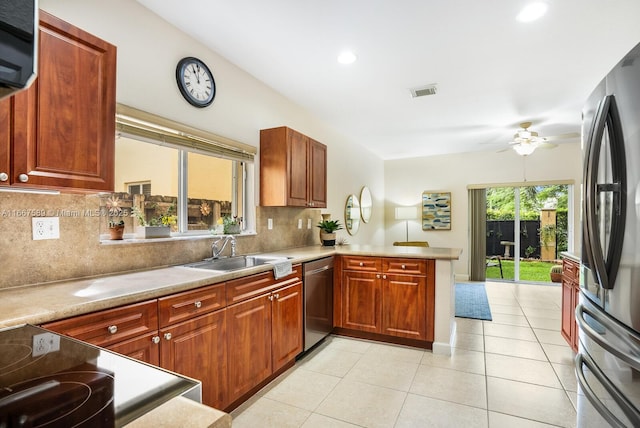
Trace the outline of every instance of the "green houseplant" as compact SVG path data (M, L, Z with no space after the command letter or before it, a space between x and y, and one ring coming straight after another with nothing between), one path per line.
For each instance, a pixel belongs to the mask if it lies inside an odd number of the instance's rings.
M321 230L320 234L320 238L323 246L334 246L336 239L336 231L343 229L338 220L327 220L329 219L318 222L317 227Z
M153 218L149 221L146 220L144 213L138 206L132 208L132 216L135 217L139 224L136 228L136 236L139 238L155 238L170 237L171 228L177 224L177 216L173 214L173 206L169 207L166 213L165 213Z

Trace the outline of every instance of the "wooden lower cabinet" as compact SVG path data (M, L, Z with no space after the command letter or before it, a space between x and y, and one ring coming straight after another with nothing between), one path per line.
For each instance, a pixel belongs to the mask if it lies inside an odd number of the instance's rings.
M160 346L160 366L166 369L202 381L202 397L203 403L209 406L221 409L225 408L229 402L227 394L228 389L226 331L226 308L218 311L163 328L160 332L161 339Z
M158 349L160 339L157 331L151 332L151 334L127 340L107 347L108 349L118 353L156 366L160 366L160 358Z
M382 285L382 333L384 334L422 340L426 340L426 277L422 276L406 275L385 274Z
M573 259L563 258L562 289L561 334L576 353L578 349L578 330L575 318L575 309L579 301L579 263Z
M271 302L268 294L227 307L229 337L228 341L229 371L229 386L230 402L235 401L271 374Z
M342 326L346 328L369 332L378 333L382 332L381 317L381 298L382 282L380 274L365 272L344 271L342 278Z
M228 343L229 371L229 384L230 402L233 403L287 364L293 361L302 350L302 281L293 284L228 307L229 335Z
M335 295L341 296L336 315L339 322L337 326L344 329L403 338L414 339L421 342L433 342L435 283L435 264L433 260L344 256L341 262L342 271Z

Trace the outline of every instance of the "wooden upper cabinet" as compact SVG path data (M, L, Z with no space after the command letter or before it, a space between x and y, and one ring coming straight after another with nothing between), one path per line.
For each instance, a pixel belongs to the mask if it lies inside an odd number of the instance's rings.
M9 185L10 169L10 154L12 111L12 98L8 97L0 100L0 186L5 186Z
M39 54L38 77L29 89L14 95L13 135L11 185L30 187L70 188L81 190L112 191L114 186L115 116L116 94L116 47L43 11L40 11ZM0 116L0 136L5 127Z
M260 205L265 206L291 206L321 208L326 208L326 191L327 151L326 146L288 127L271 128L260 130Z

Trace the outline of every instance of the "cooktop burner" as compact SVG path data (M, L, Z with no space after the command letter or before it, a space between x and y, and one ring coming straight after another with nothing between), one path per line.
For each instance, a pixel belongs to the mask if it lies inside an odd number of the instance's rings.
M120 427L173 397L183 395L200 401L200 383L91 345L53 333L37 327L27 325L16 328L0 330L0 428L27 427L67 428L72 427Z

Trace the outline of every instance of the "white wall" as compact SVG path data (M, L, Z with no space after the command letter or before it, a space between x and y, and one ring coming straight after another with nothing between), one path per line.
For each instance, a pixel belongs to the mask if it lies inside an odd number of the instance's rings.
M386 244L390 245L394 241L405 240L405 222L394 220L394 206L413 205L420 207L422 191L446 191L452 193L452 226L450 231L422 231L419 220L409 221L409 240L426 240L434 247L454 247L463 249L461 260L455 263L455 274L461 278L468 276L469 267L468 206L467 186L482 184L500 184L558 180L574 180L574 226L579 225L579 201L582 166L580 147L578 143L560 145L553 149L539 149L530 156L521 157L511 150L499 153L491 152L468 153L389 161L385 162L385 180ZM579 250L579 234L574 232L574 249Z
M308 112L161 19L133 0L40 0L40 8L108 41L118 47L117 98L118 102L258 147L260 129L285 125L304 133L328 146L328 208L321 212L329 212L344 222L344 204L349 193L358 194L363 185L370 186L374 201L374 214L371 222L363 226L355 237L347 237L350 243L384 243L382 207L384 191L384 162L363 147L360 143L349 140L312 116ZM213 71L217 89L216 97L212 106L202 109L194 108L182 98L175 81L175 68L178 61L185 56L196 56L203 60ZM347 236L344 231L338 236Z

